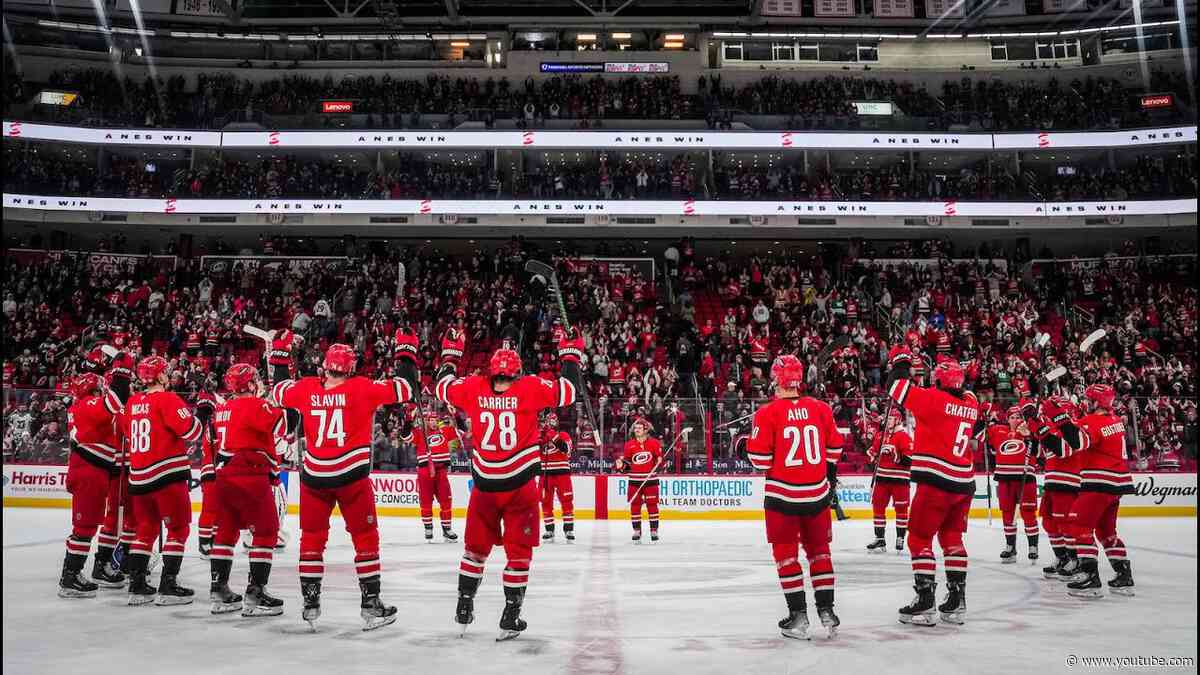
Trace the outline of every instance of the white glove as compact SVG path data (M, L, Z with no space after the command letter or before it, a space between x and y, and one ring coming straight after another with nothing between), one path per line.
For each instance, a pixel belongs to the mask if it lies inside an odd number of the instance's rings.
M283 462L289 464L294 464L297 459L298 443L295 441L290 441L286 438L280 438L276 440L275 447L276 452Z

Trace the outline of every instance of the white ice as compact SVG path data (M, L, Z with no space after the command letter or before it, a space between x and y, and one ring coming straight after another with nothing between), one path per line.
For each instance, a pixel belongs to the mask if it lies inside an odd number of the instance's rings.
M476 621L462 640L452 624L461 544L425 544L418 520L382 518L383 598L401 609L398 623L367 634L361 631L349 538L336 524L327 554L322 618L314 635L300 618L295 544L277 557L270 588L287 603L282 617L243 619L239 614L211 617L207 605L208 564L196 555L194 539L182 567L181 582L196 589L199 601L183 608L126 607L124 591L108 591L91 600L62 600L55 595L69 519L66 510L3 509L3 665L5 673L156 673L233 672L337 675L447 673L534 675L545 673L819 673L826 675L873 672L1037 674L1072 672L1065 665L1068 655L1197 657L1197 520L1130 518L1120 524L1132 561L1138 596L1085 601L1067 597L1062 584L1041 580L1039 567L1023 562L1004 566L997 561L1003 539L998 524L972 520L967 540L970 557L967 625L925 628L899 625L895 611L912 598L910 565L906 554L869 555L862 550L870 536L870 520L837 522L833 547L841 631L834 640L792 641L779 636L775 625L785 609L761 522L663 521L661 543L632 545L627 521L581 521L576 544L547 544L536 549L524 614L530 628L515 641L494 642L502 606L502 550L493 551L477 601ZM240 587L248 567L240 554L233 573ZM1043 539L1042 564L1052 555ZM1103 578L1113 576L1102 561Z

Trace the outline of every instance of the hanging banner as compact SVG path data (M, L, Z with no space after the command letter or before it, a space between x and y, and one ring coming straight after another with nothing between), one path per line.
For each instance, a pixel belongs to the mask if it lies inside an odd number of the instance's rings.
M750 201L702 201L688 200L666 201L605 200L585 201L434 200L231 200L88 198L26 195L4 193L3 207L57 211L116 211L132 213L191 214L379 214L562 215L642 215L725 216L767 215L888 216L937 216L942 217L1001 216L1010 217L1112 215L1163 215L1196 213L1195 199L1092 202L961 202L952 200L940 202L857 202L835 201L797 202ZM260 260L275 261L282 259L267 257Z
M81 262L85 263L93 275L112 274L134 275L142 266L150 266L161 272L172 272L177 266L178 258L170 255L157 255L151 256L132 254L120 254L96 252L54 251L35 249L6 249L4 255L11 261L26 266L47 263L75 266Z
M874 9L874 16L880 18L912 18L914 15L914 5L913 0L875 0Z
M851 17L855 15L855 4L854 0L815 0L814 5L814 12L816 17Z
M326 257L320 256L302 257L280 256L201 256L201 271L217 274L244 271L256 272L263 270L274 273L306 273L319 270L335 274L345 274L352 262L349 257Z
M986 8L984 16L1017 16L1026 14L1025 4L1024 0L996 0Z
M1089 7L1088 0L1043 0L1042 4L1044 14L1050 14L1076 12L1088 10Z
M942 18L960 18L965 16L966 0L926 0L926 17L932 20Z
M185 147L219 147L221 143L221 132L160 129L128 129L80 127L42 124L5 120L3 134L8 139L37 140L106 145L170 146Z
M1034 133L1021 133L997 134L993 136L995 149L1024 149L1124 147L1142 146L1169 143L1195 143L1197 139L1197 126L1187 126L1132 130L1093 132L1068 132L1046 131Z

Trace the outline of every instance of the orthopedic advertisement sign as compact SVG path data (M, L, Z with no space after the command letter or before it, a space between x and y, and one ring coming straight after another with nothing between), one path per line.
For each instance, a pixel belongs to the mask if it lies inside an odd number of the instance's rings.
M703 519L759 519L762 513L764 478L760 475L726 476L695 475L691 476L665 476L660 479L660 505L664 518ZM1197 475L1193 473L1133 473L1135 494L1122 497L1121 516L1176 516L1195 517L1197 512ZM3 469L3 506L50 507L65 508L70 506L70 496L66 489L67 466L58 465L22 465L6 464ZM629 481L625 475L573 476L573 487L576 515L580 518L626 518L631 491ZM416 474L399 472L373 472L370 478L374 490L377 510L381 516L413 517L420 515ZM871 514L871 475L840 476L837 491L843 511L852 518L869 518ZM450 475L453 509L457 518L464 515L472 487L472 477L465 472ZM987 516L986 475L977 476L971 517L980 518ZM285 476L290 512L296 513L299 500L299 476L292 471ZM199 471L194 468L191 495L194 512L200 509L203 494L198 485ZM993 518L999 518L998 501L993 483Z
M195 214L237 214L436 215L441 214L510 216L517 215L756 216L797 216L814 215L837 216L1038 217L1104 215L1166 215L1196 213L1195 199L1093 202L963 202L952 200L933 202L764 201L630 200L594 200L588 201L411 199L407 200L209 199L140 199L68 197L13 194L4 193L3 208L55 211L76 211L190 215Z
M1122 147L1197 142L1196 125L1129 130L1089 132L967 133L925 133L769 131L759 132L721 131L576 131L512 130L455 131L389 130L307 131L274 130L229 132L153 129L88 128L4 120L3 131L4 138L106 145L121 145L266 149L323 148L335 149L368 148L589 149L762 149L766 150L877 149L929 149L973 151L1086 147ZM325 101L332 109L322 111L344 113L349 101Z

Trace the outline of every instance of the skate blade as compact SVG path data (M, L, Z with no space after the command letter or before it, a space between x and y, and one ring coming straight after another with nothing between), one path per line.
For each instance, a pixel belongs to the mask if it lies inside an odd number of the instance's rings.
M867 549L868 554L882 554L886 553L886 549L882 548L878 548L874 549Z
M152 604L155 600L154 596L148 595L136 595L130 594L128 598L127 604L131 606L138 606Z
M936 615L932 613L927 614L907 615L903 614L899 615L899 622L905 624L927 626L935 626L937 623Z
M1058 581L1060 576L1056 573L1047 573L1043 572L1043 577L1045 580Z
M158 595L153 602L158 606L174 606L192 604L194 601L194 596L181 597L179 596L168 596Z
M236 612L242 609L242 604L240 601L235 603L213 602L210 606L210 613L216 615Z
M514 639L520 635L522 631L517 631L502 629L495 641L498 642L506 641Z
M431 537L427 538L425 540L427 544L433 544L435 543L433 538Z
M838 626L826 626L826 639L832 640L836 638L838 633Z
M60 587L58 590L58 597L66 599L80 599L93 598L97 595L96 591L83 591L71 589L68 589Z
M797 630L793 629L781 629L781 636L797 640L807 641L812 639L808 629Z
M101 588L106 589L120 589L125 588L126 582L123 580L119 582L109 581L99 581L94 578L91 580Z
M1017 560L1010 558L1006 559L1001 559L1001 564L1015 564Z
M961 613L941 613L940 616L942 621L956 625L965 625L965 614Z
M1067 594L1072 597L1076 597L1089 600L1099 599L1103 598L1103 593L1098 589L1068 589Z
M1111 594L1126 597L1134 597L1135 593L1134 589L1130 587L1124 588L1116 588L1110 587L1109 590Z
M396 621L398 614L394 613L389 616L381 617L364 617L364 625L362 629L364 632L374 630L391 624Z
M251 608L242 608L241 616L248 617L279 616L283 614L283 606L273 607L266 607L256 606Z

